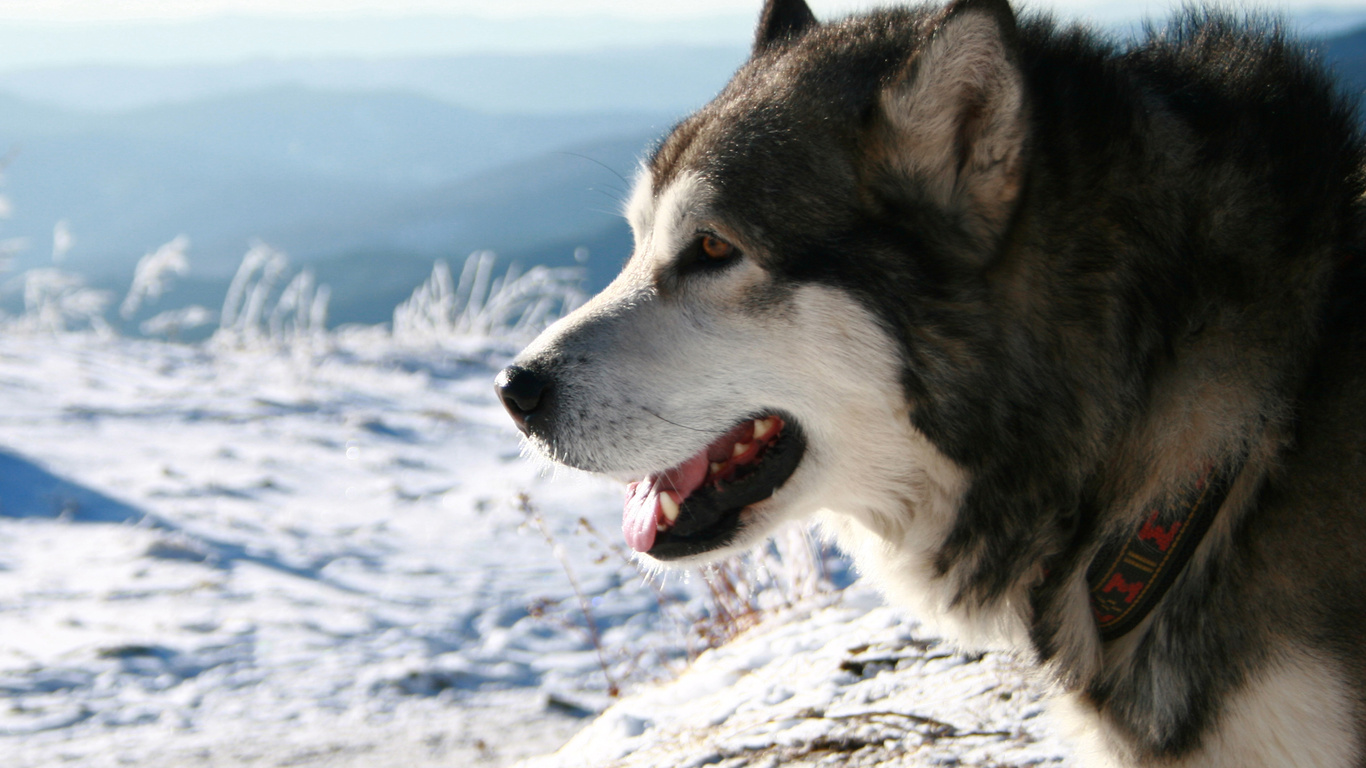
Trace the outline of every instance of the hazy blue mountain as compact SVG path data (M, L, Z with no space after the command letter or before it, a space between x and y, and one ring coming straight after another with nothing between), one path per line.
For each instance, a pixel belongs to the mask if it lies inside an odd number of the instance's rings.
M1346 89L1351 93L1359 94L1366 89L1366 28L1362 28L1349 33L1329 38L1322 42L1319 48L1325 59L1331 63Z
M418 15L381 14L326 17L312 14L211 15L188 19L91 21L59 23L25 22L10 17L0 27L0 70L7 71L84 63L175 67L214 62L237 62L255 59L295 60L346 57L375 60L417 56L453 56L497 52L544 53L656 48L662 46L747 45L761 4L757 2L732 14L656 18L548 13L538 18L478 18L440 14ZM109 2L111 11L120 4Z
M97 70L0 77L0 157L5 158L3 193L14 201L14 216L0 225L0 239L27 236L32 243L17 268L46 264L52 226L66 219L77 240L67 263L117 294L126 289L137 258L181 233L190 236L193 273L145 314L197 302L215 308L251 238L260 238L288 252L296 266L310 266L332 289L333 322L380 322L425 279L439 257L457 267L472 250L491 249L522 264L572 264L575 248L588 247L588 288L605 286L630 251L630 235L619 211L639 159L681 114L719 89L742 53L638 53L611 55L263 64L187 70ZM1327 39L1320 47L1351 90L1366 88L1365 31ZM102 111L62 109L85 88L126 89L128 93L106 98ZM46 81L50 104L2 94L5 88L41 90ZM478 103L479 111L452 102Z
M425 96L483 112L533 114L625 112L662 112L679 115L708 101L744 59L748 50L742 46L720 47L666 47L616 50L588 53L490 54L453 57L417 57L382 59L338 59L270 60L172 67L89 65L0 73L0 90L29 100L85 111L119 111L169 103L180 103L285 86L352 93L370 91L402 92Z
M676 51L651 64L640 57L594 58L586 71L571 57L540 57L540 79L519 59L504 73L495 57L452 71L450 62L391 62L393 75L376 75L346 91L330 89L360 75L300 64L301 70L326 74L307 88L270 73L255 80L268 86L244 91L243 68L227 68L184 90L209 70L124 70L157 82L128 88L151 106L111 111L65 109L0 94L0 153L11 149L3 191L14 203L14 216L0 225L0 237L27 236L32 245L15 266L18 270L47 263L53 224L64 219L77 238L67 266L117 294L125 290L137 258L180 233L190 236L193 274L146 314L195 302L215 307L251 239L260 238L288 252L297 265L310 265L332 289L334 322L379 322L429 274L434 258L460 262L473 250L490 249L524 264L570 263L576 247L590 248L590 283L599 287L617 270L629 245L620 203L642 151L688 108L710 97L733 68L688 67ZM565 114L524 114L468 109L404 85L415 82L446 83L485 94L486 108L554 101L575 90L574 82L616 78L623 92L595 102L632 106L637 99L668 110L588 110L592 100ZM634 99L651 79L667 80L662 97ZM94 84L118 91L117 78Z
M509 248L597 229L597 222L573 224L574 215L558 211L535 221L518 215L528 204L506 185L523 182L533 197L570 176L572 186L602 173L617 182L597 161L629 173L640 147L667 127L672 118L638 114L595 114L548 116L485 115L419 96L387 93L346 94L283 88L110 115L77 114L0 97L0 150L11 149L4 191L14 200L14 214L0 234L32 237L35 246L18 265L27 267L46 259L46 239L56 221L67 220L78 240L70 264L93 276L124 275L144 252L182 232L193 239L197 271L228 275L251 237L261 237L307 261L363 247L399 249L424 256L509 243ZM624 134L623 149L596 156L596 144L580 148L577 155L556 154L557 150ZM494 212L468 179L506 207ZM491 176L481 174L516 163L522 164ZM457 212L478 209L477 217Z
M332 321L378 323L390 319L393 308L429 276L435 258L445 258L457 272L469 252L493 248L503 264L576 266L575 249L587 248L586 286L593 290L601 289L618 272L631 248L630 231L621 213L629 179L640 156L655 138L654 132L585 144L531 158L442 188L396 199L386 206L374 208L353 223L357 230L374 233L368 238L317 256L306 256L306 263L332 290ZM301 221L295 230L281 233L272 243L316 241L327 220Z
M1340 7L1336 8L1324 6L1297 10L1289 14L1290 21L1297 34L1312 38L1331 38L1348 34L1366 24L1366 8Z

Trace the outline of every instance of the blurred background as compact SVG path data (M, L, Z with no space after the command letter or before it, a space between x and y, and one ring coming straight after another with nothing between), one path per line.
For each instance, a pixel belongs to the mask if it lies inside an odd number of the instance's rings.
M759 0L691 0L687 3L538 0L5 0L0 5L0 751L6 766L495 765L554 748L631 685L672 675L766 610L839 589L853 580L844 562L797 532L742 564L698 576L643 577L620 546L621 487L525 461L513 426L491 395L492 375L536 331L609 282L631 250L621 208L642 153L680 118L713 96L746 56ZM1353 94L1366 85L1366 2L1268 4L1320 51ZM1060 0L1031 7L1128 35L1167 4ZM811 0L822 20L872 5L862 0Z
M572 3L534 2L313 0L284 3L249 0L101 2L94 0L10 0L0 6L0 144L8 218L0 228L10 278L53 261L54 233L63 270L80 275L89 286L122 295L141 256L182 235L191 266L171 293L110 320L122 331L136 334L145 320L167 310L198 304L215 312L253 237L281 250L331 288L328 325L384 322L441 258L461 261L474 250L495 250L501 263L586 266L589 290L601 287L618 269L630 245L619 207L641 152L681 116L708 100L745 56L757 3L726 0L674 4L605 0ZM1366 16L1360 3L1328 7L1305 3L1275 5L1306 35L1330 39L1324 51L1355 84L1363 76L1362 39L1349 34ZM1064 0L1035 7L1125 30L1164 5ZM865 0L817 0L812 6L825 18L872 5ZM0 284L0 307L22 312L23 280Z

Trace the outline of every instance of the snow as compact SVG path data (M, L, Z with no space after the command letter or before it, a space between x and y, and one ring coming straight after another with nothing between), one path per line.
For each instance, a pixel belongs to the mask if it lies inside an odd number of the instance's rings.
M573 627L579 615L557 606L574 598L563 570L538 532L529 529L518 496L526 493L575 568L589 599L605 602L597 616L613 646L678 646L654 620L655 593L616 565L603 566L575 532L581 515L610 532L619 522L621 489L584 476L548 475L520 457L518 438L492 396L491 376L507 345L406 354L382 347L375 354L344 348L303 363L295 355L60 334L0 336L0 693L0 750L9 766L199 765L278 764L450 765L478 759L490 764L555 748L583 722L546 701L551 690L601 697L606 684L591 642Z
M485 339L404 345L376 328L331 333L290 350L221 340L192 346L80 333L23 332L0 333L0 697L0 749L8 768L51 766L497 766L563 749L526 767L816 765L832 754L848 765L929 765L957 758L962 765L1064 765L1066 753L1041 724L1039 694L1022 668L1002 656L967 657L944 649L859 586L793 607L776 593L744 594L752 582L785 578L817 593L814 558L790 574L770 558L708 603L709 585L693 576L644 580L620 544L622 487L527 459L491 388L492 375L517 345ZM774 618L688 664L689 656L755 619L754 601L775 608ZM613 685L628 692L613 704Z
M1067 766L1069 750L1053 735L1044 713L1045 689L1022 664L1000 654L964 655L923 634L865 587L855 586L824 601L784 612L721 647L706 652L676 681L644 688L614 705L555 754L518 763L518 768L640 768L822 766L898 768L938 765L979 766Z

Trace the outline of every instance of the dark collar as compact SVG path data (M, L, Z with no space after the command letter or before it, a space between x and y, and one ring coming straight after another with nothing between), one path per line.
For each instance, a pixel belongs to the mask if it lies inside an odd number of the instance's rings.
M1241 460L1225 470L1207 469L1192 492L1179 504L1152 512L1129 538L1119 538L1106 542L1087 571L1091 605L1103 642L1118 639L1138 625L1161 599L1183 570L1222 506L1243 464Z

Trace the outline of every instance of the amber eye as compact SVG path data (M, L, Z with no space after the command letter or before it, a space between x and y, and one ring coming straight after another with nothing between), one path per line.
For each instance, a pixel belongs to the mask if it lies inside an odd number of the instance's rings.
M700 242L703 254L710 259L717 260L727 259L734 255L736 249L731 244L719 238L712 235L703 235Z

